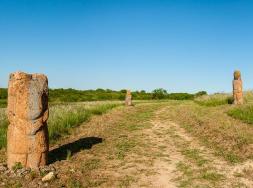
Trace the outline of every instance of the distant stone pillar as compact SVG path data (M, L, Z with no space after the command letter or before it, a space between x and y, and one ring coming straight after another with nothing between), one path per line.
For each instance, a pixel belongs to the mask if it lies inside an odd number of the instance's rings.
M48 81L46 76L41 74L28 74L21 72L17 72L10 75L9 81L8 96L8 117L10 124L8 127L7 140L7 163L9 168L13 167L17 163L21 163L23 167L31 168L36 169L47 164L47 160L49 148L49 144L47 122L49 114L48 105Z
M125 102L126 107L127 106L132 106L132 95L130 90L127 90Z
M243 104L243 90L242 86L241 73L240 71L235 71L234 73L233 88L233 94L234 104L239 105Z

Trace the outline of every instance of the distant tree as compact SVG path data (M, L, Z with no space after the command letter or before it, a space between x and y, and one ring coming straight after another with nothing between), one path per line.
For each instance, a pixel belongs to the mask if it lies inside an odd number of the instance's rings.
M95 90L97 91L95 92L105 92L105 90L101 88L99 88Z
M122 89L121 91L120 89L120 92L125 94L127 91L126 89Z
M165 89L161 88L157 89L155 89L152 93L152 99L165 99L167 95L167 91Z
M108 93L112 92L114 91L110 89L106 89L107 94Z
M195 96L195 97L204 96L202 95L206 95L209 94L205 91L200 91L196 93Z

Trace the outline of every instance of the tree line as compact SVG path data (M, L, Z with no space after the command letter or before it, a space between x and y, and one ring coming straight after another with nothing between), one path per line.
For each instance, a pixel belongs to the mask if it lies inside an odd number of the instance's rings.
M77 102L92 101L115 100L125 100L126 90L115 91L113 90L107 89L85 90L81 90L71 89L73 88L65 89L62 88L58 89L49 89L49 102ZM165 89L159 88L151 92L147 92L144 90L138 91L134 91L132 92L132 96L134 100L160 100L164 99L177 100L192 100L196 97L207 94L207 92L203 91L193 94L185 93L168 93ZM0 88L0 103L6 103L6 100L8 96L8 92L6 88Z

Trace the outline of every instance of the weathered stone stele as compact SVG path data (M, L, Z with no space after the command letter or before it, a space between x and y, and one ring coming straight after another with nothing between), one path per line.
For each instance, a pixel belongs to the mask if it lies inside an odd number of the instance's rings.
M243 91L242 84L241 75L240 71L235 71L234 73L233 88L233 94L234 104L239 105L243 104Z
M41 74L28 74L21 72L17 72L10 75L9 81L8 96L8 118L10 123L8 127L7 138L7 163L9 168L13 167L17 163L21 163L23 167L35 169L39 167L47 164L47 160L49 148L49 142L48 135L47 122L49 114L48 105L48 81L46 76Z
M132 106L132 95L130 90L127 90L125 101L125 105L128 106Z

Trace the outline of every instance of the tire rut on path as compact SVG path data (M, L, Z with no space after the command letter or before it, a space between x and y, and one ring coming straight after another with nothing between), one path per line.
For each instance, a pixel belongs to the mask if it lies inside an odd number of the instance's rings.
M252 165L252 162L247 162L243 164L235 165L228 164L225 160L215 156L214 152L200 144L198 140L189 134L177 124L164 117L164 114L169 113L169 108L165 107L157 111L154 118L151 120L152 128L144 131L146 135L150 138L151 145L156 146L156 150L160 150L163 156L168 156L168 161L161 160L161 157L154 160L154 168L157 173L151 177L149 177L151 183L150 187L170 188L171 187L244 187L253 187L252 181L239 176L235 176L236 173L243 169L243 167Z

